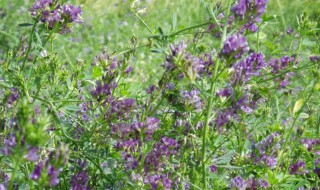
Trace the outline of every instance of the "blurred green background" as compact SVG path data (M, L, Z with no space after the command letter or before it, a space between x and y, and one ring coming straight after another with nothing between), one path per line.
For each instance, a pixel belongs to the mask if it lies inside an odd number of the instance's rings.
M62 61L75 63L77 59L82 59L89 65L92 61L93 57L99 53L104 46L111 52L115 51L119 52L130 47L130 39L134 36L142 44L148 42L147 37L151 34L135 15L130 10L130 0L74 0L69 2L83 7L83 17L86 23L76 26L74 34L63 36L57 35L56 41L53 47L58 53ZM155 32L160 26L165 33L167 33L200 23L206 22L208 15L203 2L215 4L217 1L211 0L140 0L135 3L135 9L143 20L148 24L150 28ZM31 23L32 19L28 10L35 1L31 0L0 0L0 63L3 62L5 55L7 51L16 47L19 43L21 39L26 38L30 28L26 27L19 27L18 24L25 23ZM320 0L270 0L267 15L277 15L277 23L269 27L270 30L278 30L285 31L296 19L296 15L304 11L315 12L320 10ZM163 59L164 55L159 54L145 53L150 50L147 48L142 48L137 51L133 66L138 71L142 79L147 80L146 73L154 72L156 73ZM176 17L176 25L173 29L173 18Z

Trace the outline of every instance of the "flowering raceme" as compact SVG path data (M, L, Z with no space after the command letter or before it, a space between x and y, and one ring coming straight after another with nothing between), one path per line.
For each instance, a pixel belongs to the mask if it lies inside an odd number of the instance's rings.
M230 9L234 12L235 19L236 18L238 18L246 22L244 25L242 30L245 29L249 30L253 32L257 32L258 31L258 27L256 23L258 23L262 22L262 15L265 14L267 7L268 0L238 0L237 4Z
M228 59L232 58L237 59L238 59L242 58L243 54L249 51L249 47L246 38L240 34L236 33L228 38L224 43L223 50L222 48L221 55Z
M36 18L40 18L40 21L45 24L48 28L50 30L56 29L57 33L64 34L71 33L73 24L78 23L82 23L83 21L81 17L82 13L82 11L81 6L77 7L73 5L64 5L62 6L54 1L50 0L39 0L41 1L36 1L32 8L30 8L31 15Z

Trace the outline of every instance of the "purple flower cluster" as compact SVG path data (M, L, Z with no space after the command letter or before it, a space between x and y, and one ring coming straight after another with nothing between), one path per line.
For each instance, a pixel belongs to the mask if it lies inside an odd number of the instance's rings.
M51 30L56 27L58 28L57 32L64 34L72 32L72 28L73 24L78 23L82 23L83 21L81 17L82 13L82 11L81 6L77 7L73 5L61 5L56 3L56 1L50 0L40 0L35 2L35 3L30 9L31 14L33 17L40 18L41 22L45 23L48 27Z
M13 134L9 136L5 141L5 145L1 150L2 154L5 155L9 155L13 153L13 149L15 148L17 144L17 140L15 135Z
M310 56L310 58L309 58L311 62L319 62L320 60L320 56Z
M309 173L308 172L308 170L306 168L306 163L300 160L296 163L291 165L289 169L290 170L290 174L297 174L301 175Z
M221 97L226 97L227 98L233 95L234 95L234 90L231 86L227 86L229 87L224 88L217 93L218 96Z
M179 145L174 139L166 137L162 137L160 141L153 147L152 151L148 153L145 159L144 166L145 164L145 170L146 172L150 172L152 170L157 172L161 172L164 171L166 164L166 160L168 160L171 155L176 155L179 148Z
M38 153L38 149L34 147L30 148L30 149L27 155L25 156L27 160L34 162L37 162L40 158L39 154Z
M102 83L101 81L97 81L95 90L91 91L91 95L99 101L105 102L109 102L113 101L112 91L118 86L116 84Z
M265 56L261 53L251 53L248 57L241 61L237 63L233 66L235 72L233 76L233 81L234 85L238 84L242 85L251 79L252 76L259 76L261 73L261 69L262 69L267 66L266 65L264 58Z
M287 56L285 56L279 59L274 59L270 60L268 65L272 68L272 72L277 75L280 71L285 69L290 66L294 66L298 63L296 58L292 56L291 57ZM284 88L288 85L291 84L290 79L296 74L293 72L289 72L282 76L275 79L275 82L279 81L280 87L280 88Z
M110 102L110 107L108 111L105 116L107 118L114 118L121 119L124 121L131 118L133 111L134 113L137 105L135 99L129 98L126 99L120 100L115 100Z
M247 181L247 188L251 190L258 190L259 188L264 189L266 189L270 187L270 185L268 181L261 179L252 178L248 178Z
M247 182L242 177L238 176L234 178L233 178L230 183L230 188L232 189L245 190L247 186Z
M212 74L212 69L214 65L214 62L211 54L206 54L199 56L195 56L190 53L186 51L187 45L183 42L182 42L178 45L172 45L170 46L171 50L171 54L166 57L166 61L164 65L163 65L166 69L168 71L174 71L178 68L179 72L183 71L180 73L179 78L181 79L185 76L189 77L192 80L196 80L194 79L199 78L202 76L211 76Z
M145 122L141 122L125 123L121 122L117 124L112 124L112 130L111 134L118 137L123 140L119 141L118 147L127 148L131 149L135 147L140 144L140 138L144 135L146 135L146 140L150 141L155 131L159 129L160 121L158 118L152 117L148 117L146 121Z
M275 74L279 73L282 70L288 67L291 63L295 63L296 60L295 57L294 57L285 56L283 57L279 59L273 59L269 61L269 65L272 69L272 72Z
M17 100L18 100L20 96L18 91L14 88L11 88L11 94L8 98L7 103L8 103L8 107L12 107Z
M302 139L300 142L309 150L307 151L312 151L312 149L316 146L320 145L320 139L311 139L305 138L307 139Z
M71 181L70 183L72 187L71 186L71 190L86 190L90 189L88 185L89 181L90 177L89 179L88 171L83 171L81 172L80 172L73 176Z
M89 171L87 167L88 165L88 163L85 159L84 161L78 160L77 163L80 169L80 171L79 172L74 174L70 182L71 186L71 190L86 190L90 189L89 184L89 179L90 181L89 175Z
M47 162L45 163L41 161L36 166L33 173L31 175L31 179L38 181L44 173L46 173L48 177L49 183L50 185L54 186L58 185L60 181L58 177L59 175L62 171L62 169L57 169L53 166L52 166Z
M194 89L190 91L181 91L180 93L182 96L184 101L183 101L187 109L190 108L193 110L197 111L195 112L200 112L202 109L204 105L203 101L200 96L201 92L197 89Z
M248 178L247 181L241 177L240 176L236 176L238 177L233 178L230 183L230 188L233 189L244 190L248 189L252 190L256 190L260 188L262 189L266 189L270 187L270 185L268 181L261 179L252 178Z
M238 1L235 6L234 6L230 9L233 11L234 15L235 18L239 18L241 21L245 21L244 29L247 29L253 32L257 32L258 28L257 23L263 22L262 21L262 15L266 13L267 6L268 0L238 0Z
M124 166L126 170L133 170L137 168L139 164L138 160L132 155L125 152L123 152L122 155L122 157L124 160L125 161Z
M156 190L160 188L161 186L159 185L162 185L162 188L160 189L169 190L170 190L172 185L172 181L167 175L163 174L151 174L147 176L146 176L144 180L145 185L146 184L150 184L151 186L151 190Z
M253 159L254 159L254 163L259 165L260 164L264 165L272 169L276 168L276 167L278 163L277 153L281 146L279 140L279 136L281 136L277 133L273 133L265 138L265 139L253 145L254 148L252 153L250 157Z
M224 43L223 48L221 52L221 55L225 57L227 59L237 59L242 58L242 57L245 53L249 51L249 47L246 38L240 34L236 33L229 37Z
M239 120L239 114L241 113L252 114L254 111L258 106L260 100L258 98L257 100L253 99L253 96L247 93L243 95L240 99L236 100L233 96L234 96L234 92L233 88L229 87L226 88L221 90L218 94L220 96L228 97L232 97L231 104L230 106L218 112L217 118L216 119L216 123L217 127L220 131L224 131L224 129L222 129L223 126L229 123L232 119Z
M210 167L210 171L213 173L217 173L218 171L218 167L214 165L211 165Z
M62 172L62 168L67 164L69 157L69 149L66 147L61 145L56 151L57 152L51 152L49 155L48 159L44 161L40 161L36 166L32 174L31 175L31 179L38 181L43 175L43 178L48 180L48 185L50 185L54 186L58 185L60 181L58 177L61 172Z
M1 190L6 190L5 186L9 183L10 178L9 177L6 173L1 170L0 171L0 189ZM3 186L1 187L1 184ZM1 188L2 188L4 188L2 189Z

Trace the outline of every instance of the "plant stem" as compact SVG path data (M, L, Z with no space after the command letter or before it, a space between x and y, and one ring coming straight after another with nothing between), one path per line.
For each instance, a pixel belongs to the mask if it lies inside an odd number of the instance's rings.
M171 37L179 34L183 32L197 28L211 24L212 24L212 21L208 21L197 25L191 26L177 31L167 35L155 35L149 36L149 38L153 38L166 37Z
M151 34L154 34L152 30L151 29L147 24L139 15L135 10L132 9L134 8L130 8L131 12L138 18L149 31Z
M216 64L214 68L213 79L211 83L209 94L210 94L208 104L205 120L205 123L202 134L202 177L203 189L206 190L207 188L207 183L206 176L207 178L206 169L206 152L207 140L207 136L210 119L211 119L213 102L214 98L213 94L214 94L216 84L218 77L218 72L220 64L220 61L221 60L217 59ZM223 44L226 38L228 23L227 25L228 19L227 20L229 13L230 15L231 0L228 1L228 2L226 18L223 30L223 32L220 45L220 49L224 48L223 47Z
M34 22L36 23L34 23L31 31L29 40L28 44L28 48L26 53L25 58L22 65L21 70L23 70L27 61L27 60L29 56L29 54L31 50L32 39L34 34L35 29L37 24L37 21Z
M14 182L18 168L19 168L20 160L19 156L17 159L16 157L16 162L14 162L14 169L12 173L9 185L9 188L7 189L12 190L13 188Z

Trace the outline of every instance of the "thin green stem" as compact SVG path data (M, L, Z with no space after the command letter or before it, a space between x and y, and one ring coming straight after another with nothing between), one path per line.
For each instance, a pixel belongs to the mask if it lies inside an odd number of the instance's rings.
M38 21L36 19L35 23L34 23L31 31L29 40L28 45L27 51L25 57L25 58L22 65L21 70L23 70L27 61L31 50L32 40L36 26Z
M0 82L0 86L4 88L12 88L8 85Z
M154 34L152 30L151 29L147 24L139 15L136 11L131 8L132 9L130 9L133 14L138 18L149 31L151 34Z
M201 27L211 24L212 24L212 21L208 21L197 25L191 26L177 31L167 35L155 35L149 36L149 38L153 38L166 37L172 37L179 34L184 32L187 31Z
M134 50L149 46L150 46L149 42L148 44L144 44L136 47L124 50L114 55L111 56L114 57L127 53L134 51Z
M215 66L210 88L209 93L210 94L207 108L206 113L205 120L205 124L202 133L202 177L203 189L206 190L207 188L207 183L206 176L207 178L206 165L206 155L207 139L209 123L211 119L213 102L214 98L213 94L214 94L216 83L218 79L218 72L220 65L220 60L217 60ZM228 20L229 19L225 19L225 23L224 25L223 32L220 44L220 49L224 48L223 47L223 44L226 38L227 32ZM231 4L231 0L228 1L227 12L227 18L230 13Z
M12 173L9 185L9 188L7 189L12 190L13 188L14 182L16 175L17 172L20 165L20 160L19 156L15 158L16 160L16 162L14 162L14 169Z

